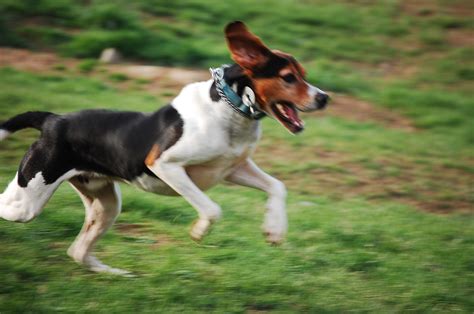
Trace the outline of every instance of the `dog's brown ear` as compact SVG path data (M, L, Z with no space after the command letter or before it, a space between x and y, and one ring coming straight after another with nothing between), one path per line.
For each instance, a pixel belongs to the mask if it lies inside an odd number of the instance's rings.
M265 64L269 59L272 53L263 43L260 39L249 31L243 22L237 21L227 25L225 29L225 34L228 46L234 61L242 67L250 71L254 68Z

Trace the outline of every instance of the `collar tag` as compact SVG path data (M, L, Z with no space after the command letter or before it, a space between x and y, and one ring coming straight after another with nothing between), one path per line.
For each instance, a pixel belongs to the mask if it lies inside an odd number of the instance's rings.
M247 85L244 89L243 93L242 98L243 103L250 108L253 108L255 105L255 94L253 90L249 87Z

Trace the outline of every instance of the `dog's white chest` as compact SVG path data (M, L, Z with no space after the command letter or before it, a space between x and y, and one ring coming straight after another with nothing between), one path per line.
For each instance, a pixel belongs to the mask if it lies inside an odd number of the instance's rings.
M185 167L187 174L197 187L202 190L206 190L214 186L225 179L229 175L233 172L236 167L250 155L253 150L250 146L246 147L243 146L238 149L229 150L225 155L219 156L211 160L197 164L189 165ZM158 178L145 174L131 181L131 184L146 191L158 194L175 196L178 195L175 191L164 182Z
M237 166L249 156L251 152L250 147L245 149L232 151L225 155L220 156L217 158L204 163L189 166L185 167L186 171L193 182L202 190L206 190L222 181L230 174L234 171Z

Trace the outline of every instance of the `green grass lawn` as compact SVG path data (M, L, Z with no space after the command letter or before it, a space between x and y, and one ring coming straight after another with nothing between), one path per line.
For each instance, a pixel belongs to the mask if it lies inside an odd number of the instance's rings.
M28 225L0 221L0 313L101 312L220 312L230 313L287 312L333 313L346 312L474 312L474 190L474 132L471 119L474 115L472 45L466 44L466 36L473 28L469 1L430 0L414 6L408 1L243 1L235 2L215 1L75 1L69 0L3 1L0 5L0 44L52 50L71 56L94 58L104 47L118 46L126 57L148 62L201 67L230 62L221 31L226 22L241 18L272 47L293 53L308 70L310 81L327 90L348 94L406 116L415 127L414 131L373 122L361 122L317 113L305 115L306 131L294 137L271 119L263 119L264 135L254 159L268 172L286 182L289 191L288 210L290 228L287 240L280 248L267 245L260 231L264 213L265 194L239 186L221 185L209 191L209 196L223 207L223 217L201 244L195 244L187 235L196 213L183 199L152 195L122 184L123 210L116 224L97 245L97 256L109 265L133 271L137 278L125 278L92 273L74 263L65 253L83 223L84 210L80 199L66 183L58 190L39 217ZM0 68L0 121L27 110L46 110L61 113L89 108L152 111L165 103L170 91L164 91L163 97L150 94L143 86L149 83L131 81L126 76L105 72L93 61L85 60L73 71L58 63L45 73L29 73L9 68ZM13 177L26 148L38 137L38 131L24 130L0 143L0 191Z
M412 133L314 115L307 118L308 131L297 137L291 136L273 120L264 120L264 138L256 158L270 172L283 179L289 186L288 208L290 228L287 242L282 247L271 247L266 244L259 228L263 218L265 197L263 193L239 187L221 186L210 191L210 196L223 206L224 217L201 244L194 244L186 233L197 214L183 199L151 195L123 185L123 211L116 225L97 246L98 256L111 265L135 271L138 277L131 279L95 274L75 265L64 253L80 229L84 212L81 202L69 186L62 185L39 218L27 225L0 221L0 308L2 312L149 311L207 311L230 312L260 311L327 312L352 311L472 311L474 222L471 214L437 215L407 205L406 199L430 205L423 197L430 197L444 204L472 204L466 174L474 172L465 160L469 153L456 141L444 141L447 137L431 132ZM144 93L120 90L94 79L75 76L43 76L5 69L0 71L0 117L4 118L31 108L65 112L86 108L100 107L150 111L161 105L162 101ZM3 187L13 177L20 159L26 148L39 135L34 131L23 131L0 143L0 183ZM363 178L375 181L390 178L398 182L388 190L374 187L355 195ZM337 154L335 159L317 158L322 151ZM438 183L431 175L433 171L447 171L446 175L440 174ZM431 184L432 195L422 195L426 184ZM456 181L447 174L457 170ZM459 154L453 161L452 150L457 150ZM281 150L272 154L276 142Z

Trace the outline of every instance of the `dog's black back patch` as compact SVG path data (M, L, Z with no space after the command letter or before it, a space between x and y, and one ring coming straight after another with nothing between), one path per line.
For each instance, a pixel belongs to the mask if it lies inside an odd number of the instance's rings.
M47 184L54 182L66 172L72 169L94 172L127 180L132 180L144 173L154 175L148 169L144 162L151 148L157 144L163 152L178 141L183 131L183 121L174 107L168 105L151 114L147 114L136 112L118 112L106 110L88 110L56 117L48 120L43 126L42 135L39 141L33 144L20 165L19 176L19 186L25 186L40 170Z

